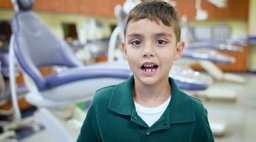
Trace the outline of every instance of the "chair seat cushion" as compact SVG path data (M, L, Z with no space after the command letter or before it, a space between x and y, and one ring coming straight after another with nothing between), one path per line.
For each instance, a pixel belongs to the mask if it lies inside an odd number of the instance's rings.
M89 79L93 79L93 78L97 79L102 78L108 78L127 79L131 75L131 71L127 69L121 69L99 68L98 67L96 71L94 68L86 67L78 67L74 68L71 68L67 70L57 73L50 75L45 77L45 87L38 91L41 91L53 88L54 87L58 87L58 86L73 82L78 81Z

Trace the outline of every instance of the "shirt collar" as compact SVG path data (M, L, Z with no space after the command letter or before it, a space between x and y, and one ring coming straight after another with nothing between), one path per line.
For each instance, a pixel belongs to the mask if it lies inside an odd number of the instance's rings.
M133 112L135 108L133 101L133 96L134 94L133 90L134 82L134 78L132 75L128 80L115 87L112 95L110 101L109 106L108 108L113 111L120 114L125 115L132 115Z
M192 104L191 98L184 93L180 90L179 90L174 81L172 78L169 78L169 82L171 86L172 90L172 98L170 104L167 109L164 115L166 114L166 121L172 123L181 123L190 122L195 120L195 115L194 108ZM128 80L115 87L108 107L110 110L116 113L123 115L127 115L132 116L135 110L133 99L134 91L133 93L134 83L134 76L131 76Z

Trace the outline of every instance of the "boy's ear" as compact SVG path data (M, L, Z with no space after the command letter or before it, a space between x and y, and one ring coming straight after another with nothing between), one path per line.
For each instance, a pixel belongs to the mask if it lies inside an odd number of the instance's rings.
M127 51L125 41L124 41L120 44L122 44L122 50L124 58L127 59Z
M185 48L185 43L182 41L181 41L177 43L176 52L175 58L176 60L180 58L182 56L184 48Z

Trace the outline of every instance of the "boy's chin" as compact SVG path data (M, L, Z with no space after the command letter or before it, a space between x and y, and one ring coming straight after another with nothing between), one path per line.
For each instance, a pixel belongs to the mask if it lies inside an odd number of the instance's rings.
M149 76L151 77L147 76L142 76L138 77L141 79L139 79L141 83L142 84L148 86L156 85L159 83L157 83L159 80L159 76L155 76L157 75L153 76Z

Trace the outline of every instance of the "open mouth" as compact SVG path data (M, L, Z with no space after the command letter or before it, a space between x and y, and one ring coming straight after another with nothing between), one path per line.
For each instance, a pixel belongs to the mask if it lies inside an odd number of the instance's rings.
M151 73L155 72L158 68L158 65L153 63L146 63L141 66L142 71L146 72L147 73Z

